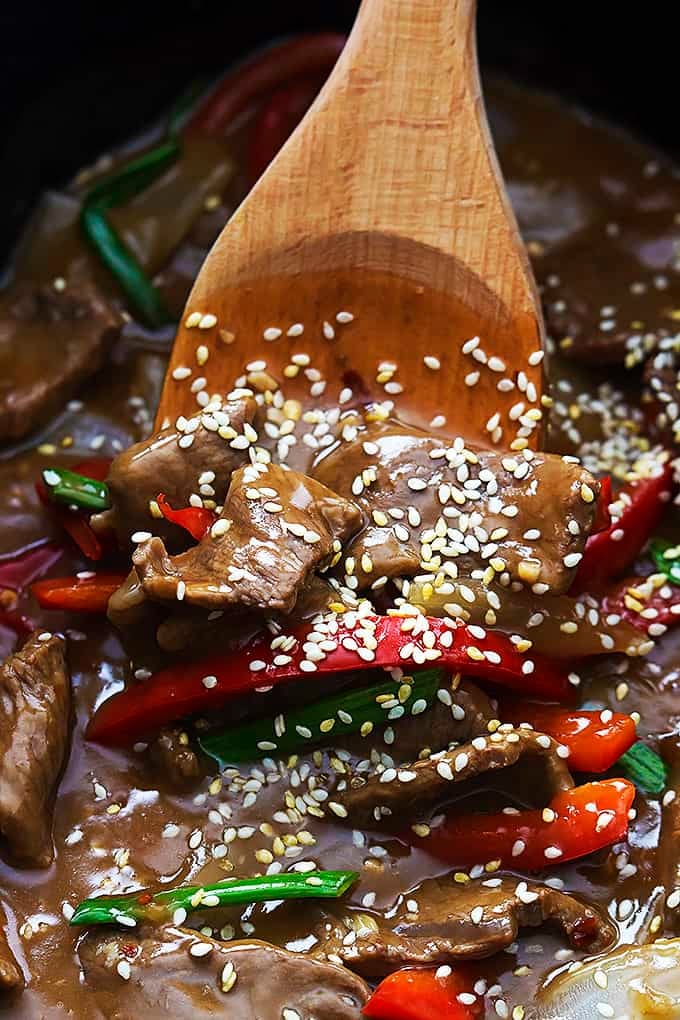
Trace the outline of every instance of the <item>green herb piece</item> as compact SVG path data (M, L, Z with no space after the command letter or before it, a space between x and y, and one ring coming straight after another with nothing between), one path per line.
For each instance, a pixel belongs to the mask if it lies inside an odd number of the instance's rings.
M409 684L405 678L401 683L391 680L364 689L344 690L316 702L293 709L285 714L260 719L201 737L199 743L203 751L218 762L220 766L263 757L271 752L288 753L360 731L366 736L377 726L392 723L408 714L417 715L431 706L437 691L445 682L445 673L437 668L416 673Z
M666 767L662 759L642 742L638 741L623 754L618 762L624 776L629 779L643 792L654 795L661 793L665 788L667 781Z
M664 573L670 582L676 585L680 585L680 546L674 545L663 539L656 538L651 541L649 548L650 554L659 572Z
M140 157L136 158L95 185L86 197L81 212L81 224L86 235L104 263L116 277L120 285L135 308L151 326L158 327L171 320L158 289L153 285L132 252L108 222L106 212L134 197L157 179L177 158L181 147L176 137L171 137Z
M213 885L180 887L153 894L147 891L141 891L130 895L87 899L78 904L70 921L70 925L117 924L133 928L139 920L162 924L171 919L180 925L192 911L205 908L279 900L313 898L336 899L345 894L358 878L358 873L351 871L317 871L304 873L298 872L258 877L225 879Z
M109 489L105 482L95 479L62 468L50 467L42 470L42 478L50 498L59 503L92 511L99 511L107 509L111 504Z

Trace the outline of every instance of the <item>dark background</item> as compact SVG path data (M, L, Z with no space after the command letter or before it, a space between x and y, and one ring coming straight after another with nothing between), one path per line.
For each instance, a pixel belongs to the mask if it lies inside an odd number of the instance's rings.
M3 1L0 11L0 188L0 251L6 251L34 199L44 187L61 184L78 168L117 141L136 131L164 107L197 75L220 70L241 53L273 36L312 28L348 28L357 4L349 0L281 0L277 3L228 0L165 0L118 0L113 5L90 0ZM557 4L535 0L479 0L479 43L482 66L561 93L627 125L668 150L680 150L678 43L670 0L650 0L645 5L605 0L573 0Z

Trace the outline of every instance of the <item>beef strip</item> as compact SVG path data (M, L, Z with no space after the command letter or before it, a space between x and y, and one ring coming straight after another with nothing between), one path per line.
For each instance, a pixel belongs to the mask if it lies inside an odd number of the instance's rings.
M79 384L98 370L119 330L119 318L91 284L83 282L58 290L51 286L33 287L23 284L16 285L0 295L0 439L15 439L25 435L51 418L75 392Z
M347 789L334 795L334 800L346 808L348 823L357 826L369 826L391 816L401 825L405 818L416 817L425 807L444 802L458 792L458 784L467 783L479 775L511 767L525 757L535 757L543 770L550 796L574 786L566 761L558 755L558 746L552 738L525 728L515 729L507 723L494 733L476 737L472 741L421 759L406 767L374 774L368 778L354 776Z
M70 677L66 661L64 640L55 634L41 641L42 635L37 632L31 635L22 649L8 658L0 669L0 710L4 718L0 734L0 829L11 859L21 866L47 867L53 859L52 836L52 801L67 752L71 695Z
M411 577L443 568L450 579L493 564L492 576L507 569L512 580L545 585L555 595L568 590L577 565L566 566L565 557L581 553L593 523L600 485L586 470L555 455L540 453L529 456L473 447L392 421L355 428L356 436L342 441L314 465L314 476L341 495L356 499L364 512L364 529L347 548L343 568L345 584L355 590L365 589L379 578Z
M343 968L327 962L297 955L269 944L254 940L223 943L186 930L168 927L144 937L134 933L89 933L80 943L78 952L88 992L99 1011L87 1014L111 1020L138 1020L142 1016L156 1017L167 1016L175 1020L199 1020L204 1017L222 1016L234 1020L281 1020L286 1009L296 1012L301 1020L361 1020L361 1010L370 995L368 987L361 979ZM129 980L121 980L121 966L130 969ZM194 955L199 947L208 947L207 956Z
M343 541L359 527L360 513L356 506L305 475L273 465L248 465L234 473L221 518L197 546L173 558L169 557L161 539L153 538L141 544L132 557L146 595L153 600L177 600L178 584L184 584L183 601L213 610L250 608L260 611L291 612L299 593L315 570L325 568L339 552Z
M0 909L0 993L16 991L24 987L24 977L21 969L8 942L3 924L4 918Z
M94 528L114 528L122 546L128 547L132 533L151 530L162 537L171 550L186 548L190 541L188 534L179 526L151 515L150 504L162 491L173 508L184 508L189 504L192 494L221 505L229 486L232 472L249 458L247 450L240 441L233 445L235 439L244 434L244 426L252 427L257 408L254 398L237 392L223 403L222 411L202 412L188 420L177 419L181 427L172 426L125 450L114 459L107 480L111 493L112 508L92 518ZM189 436L194 436L190 446L178 445Z
M406 714L393 727L394 739L390 747L390 754L396 761L405 762L428 757L430 753L448 748L450 744L471 739L488 733L488 722L495 717L491 701L483 691L466 679L451 694L452 702L450 706L437 699L429 710L421 715Z
M573 945L596 953L614 941L615 930L602 914L573 897L540 884L508 877L496 877L461 885L449 878L425 880L417 889L399 896L396 907L385 916L362 913L320 924L315 931L318 942L312 951L316 957L344 964L365 976L376 977L402 966L448 964L461 960L486 958L510 946L516 939L521 928L541 926L547 922L557 926Z

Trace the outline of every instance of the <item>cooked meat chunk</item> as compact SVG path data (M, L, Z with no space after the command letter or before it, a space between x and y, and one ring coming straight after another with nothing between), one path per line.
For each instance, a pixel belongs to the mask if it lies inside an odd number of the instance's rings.
M8 942L3 925L3 916L0 910L0 993L16 991L24 987L24 976Z
M594 518L600 484L584 469L555 455L540 453L527 456L464 445L463 441L440 438L395 421L356 429L356 438L342 441L315 465L314 476L346 498L355 498L364 512L364 529L347 548L345 561L339 567L349 588L366 588L382 577L405 578L443 570L449 579L470 574L473 569L492 569L492 577L507 570L512 580L545 586L540 591L558 594L568 590Z
M102 366L107 351L119 329L118 317L90 284L78 283L59 291L50 286L32 288L22 285L11 288L0 295L0 440L21 437L50 419L75 392L79 384Z
M0 737L0 830L12 861L22 866L47 867L53 859L52 830L52 801L67 752L71 696L70 677L66 661L64 639L55 635L45 637L37 632L30 636L23 648L8 658L0 669L0 709L3 719Z
M506 948L515 941L521 928L553 924L576 946L592 952L600 951L614 940L614 928L599 912L573 897L540 884L507 877L475 881L460 885L449 878L425 880L416 890L399 896L395 910L389 910L389 918L363 913L319 925L316 931L318 942L313 955L345 964L363 975L373 977L403 966L425 964L434 965L487 957Z
M393 816L401 825L404 819L414 817L426 807L449 800L456 793L458 784L469 782L479 775L510 767L529 756L539 760L550 796L574 786L565 760L558 755L558 746L552 738L525 728L516 729L505 723L500 729L493 733L473 738L470 742L416 761L407 768L385 771L367 778L355 776L346 791L336 794L333 799L346 807L349 824L370 825Z
M297 955L269 944L253 940L225 944L186 930L168 927L145 938L133 933L87 934L78 950L86 984L98 1010L97 1016L111 1020L138 1020L142 1016L156 1017L167 1016L175 1020L199 1020L203 1017L225 1016L232 1020L281 1020L286 1009L295 1010L302 1020L361 1020L361 1010L371 992L362 980L343 968L323 961ZM209 947L207 955L193 954L200 945ZM130 980L121 980L121 972L126 973L129 966Z
M150 505L162 491L173 508L188 507L192 495L212 500L220 506L229 487L232 472L248 459L247 444L243 444L244 428L251 429L256 413L256 403L252 396L235 395L225 401L221 410L204 411L188 420L177 419L181 428L176 424L127 449L114 459L107 479L112 499L112 508L92 519L94 526L114 527L122 546L128 546L132 533L151 530L162 537L172 550L185 548L191 540L185 531L174 524L152 516ZM186 446L187 439L192 436L192 442Z
M150 747L150 755L155 766L173 788L180 789L193 786L203 774L197 754L190 745L187 734L181 729L163 729Z
M153 600L180 600L210 609L250 608L262 611L278 610L287 613L293 609L299 593L315 570L325 568L339 552L343 541L359 527L360 512L352 502L337 495L315 480L297 472L270 465L248 465L234 473L221 518L198 545L173 558L169 557L161 539L154 538L141 544L132 558L146 595Z
M450 706L437 699L430 709L422 715L405 714L393 728L394 739L390 747L390 755L401 763L427 757L432 752L447 749L451 744L472 739L488 732L487 724L495 715L490 700L480 688L466 680L451 694L452 702Z

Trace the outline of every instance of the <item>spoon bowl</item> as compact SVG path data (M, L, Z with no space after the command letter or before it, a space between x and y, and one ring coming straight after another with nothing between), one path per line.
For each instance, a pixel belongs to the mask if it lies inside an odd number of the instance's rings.
M536 445L540 434L543 329L534 281L503 186L483 110L475 52L474 0L364 0L349 40L331 76L300 125L228 223L207 258L190 295L177 335L156 421L159 426L194 412L237 382L265 390L285 380L286 395L309 407L319 400L376 402L416 425L462 430L468 438L505 445Z

